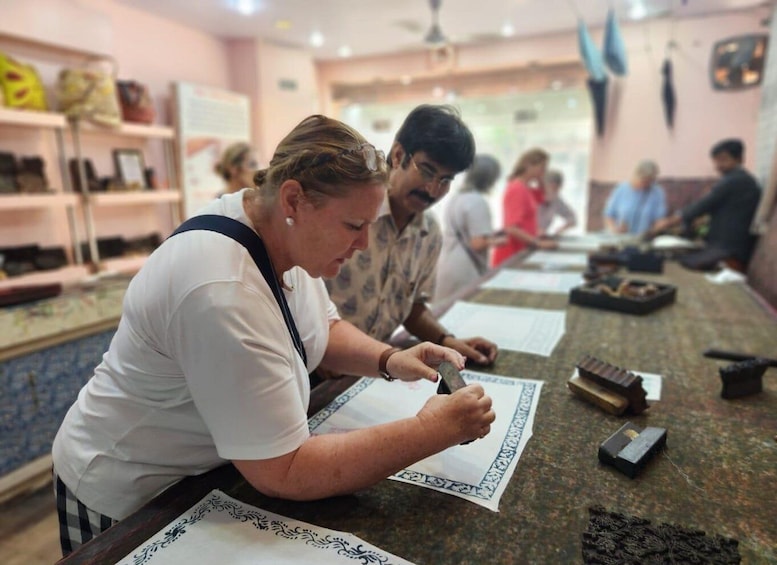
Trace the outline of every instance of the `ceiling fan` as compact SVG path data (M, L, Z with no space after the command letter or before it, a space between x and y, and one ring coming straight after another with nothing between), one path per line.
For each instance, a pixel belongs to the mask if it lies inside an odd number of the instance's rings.
M444 33L443 33L439 24L439 10L443 0L429 0L429 4L432 12L432 25L424 38L424 42L433 47L438 47L446 44L448 40Z

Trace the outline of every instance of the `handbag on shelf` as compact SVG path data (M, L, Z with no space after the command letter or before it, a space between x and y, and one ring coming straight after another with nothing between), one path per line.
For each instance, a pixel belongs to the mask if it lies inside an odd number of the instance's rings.
M47 192L49 188L48 182L45 173L45 165L43 159L39 157L21 157L21 164L17 173L16 181L20 192L25 193L40 193Z
M39 74L33 65L21 63L13 58L0 52L0 93L2 93L2 104L12 108L42 111L48 110L45 92Z
M123 121L147 124L152 123L155 117L155 112L147 86L136 81L130 80L120 80L116 82L118 91Z
M20 276L35 271L36 269L34 261L40 249L37 244L28 244L28 245L0 248L0 257L2 257L2 269L8 277Z
M9 194L16 193L19 191L16 183L17 165L14 154L7 152L0 152L0 194Z
M98 238L96 242L97 246L97 250L100 260L124 256L126 249L126 243L123 237L117 236L110 236L112 237ZM81 251L84 262L93 262L89 242L83 241L81 244Z
M102 59L90 59L83 66L75 68L65 68L60 71L55 89L59 108L70 120L88 120L103 126L118 127L121 123L121 118L115 83L116 71L116 64L113 59L106 58Z
M68 163L69 170L72 188L74 192L82 193L87 192L96 192L101 191L101 184L97 177L92 161L89 159L83 159L84 170L87 186L85 190L81 182L81 177L79 173L79 164L78 159L71 158Z
M51 247L49 248L41 248L34 259L34 265L38 271L53 270L58 269L67 265L67 256L64 248L60 247Z

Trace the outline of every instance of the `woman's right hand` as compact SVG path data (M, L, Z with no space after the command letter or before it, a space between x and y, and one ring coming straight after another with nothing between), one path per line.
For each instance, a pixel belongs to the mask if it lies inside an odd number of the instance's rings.
M488 434L495 419L491 398L486 395L481 385L477 384L471 384L449 395L436 395L428 399L417 415L425 429L431 429L445 436L447 445L452 446L483 437Z

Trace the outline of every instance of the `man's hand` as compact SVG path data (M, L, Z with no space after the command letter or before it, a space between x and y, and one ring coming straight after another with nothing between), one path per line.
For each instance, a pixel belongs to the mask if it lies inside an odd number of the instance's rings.
M480 365L491 365L495 360L498 353L498 349L497 345L481 337L476 337L463 339L459 339L451 336L446 336L441 345L449 347L457 351L473 362Z

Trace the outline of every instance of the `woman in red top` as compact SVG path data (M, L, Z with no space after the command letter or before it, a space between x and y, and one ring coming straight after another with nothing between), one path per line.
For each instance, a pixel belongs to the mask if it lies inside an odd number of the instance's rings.
M541 182L546 172L549 159L548 153L541 149L536 148L527 151L521 155L510 176L503 200L503 231L508 237L507 243L495 249L493 257L493 266L495 267L526 247L546 249L553 249L558 246L554 241L539 239L538 220L538 206L543 202L544 198ZM536 185L536 190L530 187Z

